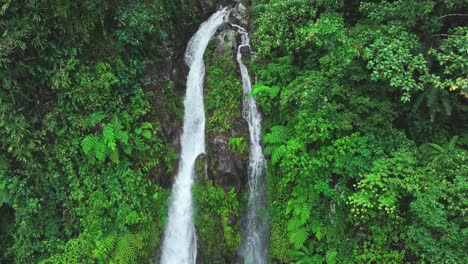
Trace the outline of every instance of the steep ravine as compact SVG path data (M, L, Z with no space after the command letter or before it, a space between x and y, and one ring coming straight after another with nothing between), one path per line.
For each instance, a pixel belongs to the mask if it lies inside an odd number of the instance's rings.
M238 24L248 28L249 14L248 1L195 1L199 13L196 19L189 22L181 22L181 34L173 37L173 42L167 44L169 62L164 69L148 68L147 85L165 83L168 89L159 93L163 99L170 96L171 100L164 99L156 102L156 108L172 110L166 112L161 123L161 135L174 146L175 154L180 153L180 137L183 115L182 99L185 93L185 85L189 67L183 62L183 54L188 40L201 22L212 14L224 2L230 2L236 4L229 15L229 22L222 25L211 41L205 54L206 71L204 93L206 120L206 155L199 156L196 167L197 171L193 191L195 224L197 235L197 263L234 263L237 259L236 255L241 243L241 219L246 211L248 194L247 177L249 150L249 136L248 125L242 116L243 91L241 74L236 59L237 48L242 42L237 30L230 23ZM176 171L168 171L166 175L160 176L159 180L165 187L171 187ZM164 72L164 77L157 79L151 77L152 71L156 77L156 71ZM177 169L177 160L173 160L173 167Z
M227 0L188 0L184 8L186 9L180 11L178 18L174 23L174 29L172 33L164 44L164 57L166 58L161 61L146 61L145 91L155 94L152 104L155 112L153 116L157 117L157 120L152 120L162 128L158 132L158 136L173 147L172 154L168 159L172 161L170 166L162 166L154 173L156 181L163 187L170 187L177 167L179 152L180 154L180 144L179 140L182 126L183 114L183 96L185 95L186 81L188 73L188 67L184 61L184 54L188 42L190 38L197 30L201 22L205 21L211 15L222 6L233 5L237 1Z
M207 68L205 83L205 108L207 117L206 134L207 154L199 159L199 176L197 180L194 197L195 205L195 223L199 236L199 246L198 263L243 263L243 257L239 250L242 241L243 228L247 227L247 209L249 193L248 175L250 144L248 124L243 116L243 85L241 73L236 56L238 48L241 43L241 36L236 28L231 25L236 23L248 29L249 11L247 1L242 1L235 6L231 12L227 23L222 26L205 53ZM250 58L250 51L243 55L247 62ZM213 191L217 196L210 195Z

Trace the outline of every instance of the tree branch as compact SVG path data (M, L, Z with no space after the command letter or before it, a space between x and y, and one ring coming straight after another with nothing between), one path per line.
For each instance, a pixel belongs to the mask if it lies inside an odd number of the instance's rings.
M459 35L447 34L435 34L437 35L433 35L433 37L463 37L463 35Z
M462 16L468 16L468 14L445 14L447 15L440 16L439 19L443 19L447 17Z

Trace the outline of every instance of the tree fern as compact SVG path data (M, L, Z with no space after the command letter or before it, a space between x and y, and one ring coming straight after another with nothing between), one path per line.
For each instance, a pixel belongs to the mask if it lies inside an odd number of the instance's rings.
M300 218L294 217L288 221L287 227L288 231L293 231L298 229L302 227L304 224L301 220Z
M273 165L277 164L279 160L281 160L287 153L287 149L285 145L282 145L290 138L291 133L287 127L283 126L273 126L270 132L265 135L262 141L267 144L263 152L267 155L271 155L271 161Z
M131 154L131 147L128 146L128 132L121 130L122 126L116 122L104 126L101 136L95 135L89 135L84 138L81 143L82 149L85 154L90 155L102 162L108 158L115 163L119 163L120 159L119 158L120 156L117 143L119 142L122 146L126 154ZM140 143L144 146L143 142ZM98 120L97 116L95 120Z
M430 143L427 145L431 148L430 157L431 157L433 162L446 161L450 161L451 159L452 152L456 152L456 145L458 141L459 136L453 136L451 140L446 144L443 146L434 143Z
M315 235L318 240L320 241L323 237L325 233L324 230L322 222L319 219L315 218L311 220L311 223L310 228Z
M299 212L300 220L302 224L305 224L309 219L311 214L311 209L310 209L308 204L306 203L305 203L300 207Z
M134 234L130 233L126 233L119 237L119 240L116 247L115 252L115 260L119 263L125 264L132 263L137 263L138 258L141 256L141 252L145 245L142 238L141 234L138 233Z
M441 112L450 117L453 111L454 107L459 107L463 108L462 106L458 106L457 101L455 97L451 96L451 94L445 90L442 90L436 87L432 86L424 91L417 99L414 105L414 110L418 110L425 102L425 106L428 108L431 122L435 121L436 112L437 113Z

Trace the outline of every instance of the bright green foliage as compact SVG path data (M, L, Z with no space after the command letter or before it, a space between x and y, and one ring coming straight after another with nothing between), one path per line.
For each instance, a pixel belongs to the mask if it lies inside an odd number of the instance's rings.
M216 51L210 56L211 51L207 51L207 58L208 56L206 75L208 92L205 99L206 111L209 117L207 121L207 130L214 132L230 132L232 128L231 125L235 119L240 119L242 114L239 110L242 99L242 83L235 73L236 65L230 53L222 51Z
M253 93L265 112L265 153L270 158L268 175L271 222L270 258L275 263L465 263L466 219L462 220L466 197L466 145L456 145L457 136L466 131L466 27L463 1L286 1L257 1L254 7L255 45L258 50L255 67L259 82Z
M0 263L98 263L131 263L143 263L153 258L152 251L160 242L153 239L164 227L168 192L157 184L168 173L174 160L173 148L161 137L159 115L152 112L153 94L147 91L144 82L146 61L163 52L160 45L172 28L172 17L166 12L177 5L163 1L143 1L129 3L122 1L4 1L0 4L0 117L0 218L1 240L8 239L8 243L0 242ZM118 234L112 247L103 254L98 254L100 243L111 233ZM157 90L168 84L158 84L151 88Z
M248 154L249 149L248 148L248 144L245 138L243 137L230 137L228 142L230 150L244 155Z
M205 263L232 263L240 243L240 223L235 221L239 216L240 211L238 195L234 188L227 192L220 187L208 183L204 185L196 185L194 189L195 223L199 236L200 246L204 249L202 258Z
M467 231L468 119L468 37L466 0L397 0L393 1L287 0L252 0L252 45L256 59L248 62L251 76L259 78L251 94L263 109L264 152L268 159L269 212L271 221L270 263L468 263L466 251ZM182 116L180 99L167 79L173 60L184 50L170 50L187 39L204 18L202 1L162 0L85 0L81 1L8 0L0 2L0 263L154 263L166 217L170 183L177 157L170 134L177 130L171 123ZM206 180L194 187L195 222L198 231L200 260L204 263L233 263L241 239L240 215L246 202L243 190L226 190ZM233 50L216 48L218 41L213 41L206 53L207 74L206 87L207 134L210 138L221 133L229 139L228 145L233 154L246 159L249 152L241 115L242 85Z
M420 180L414 194L415 199L410 208L414 220L408 230L408 235L410 239L409 247L418 257L427 262L438 262L449 261L453 263L462 263L468 260L464 252L465 242L468 236L465 226L466 222L465 216L468 203L467 194L467 177L468 169L466 165L467 155L466 149L460 149L457 145L457 136L441 146L431 143L423 150L428 160L427 166L419 170Z
M369 59L368 68L372 70L371 76L372 80L388 80L391 87L403 87L402 101L406 102L410 100L410 96L409 91L416 90L423 90L425 83L423 79L427 79L428 71L425 64L425 60L422 54L414 54L416 50L420 49L416 35L411 35L404 31L403 27L394 26L389 28L385 28L385 32L376 32L382 35L381 37L376 39L365 51L365 59ZM420 76L419 78L413 78L414 74Z

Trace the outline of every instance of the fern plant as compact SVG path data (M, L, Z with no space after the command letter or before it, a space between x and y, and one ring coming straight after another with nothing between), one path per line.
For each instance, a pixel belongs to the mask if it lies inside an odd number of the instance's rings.
M271 155L271 161L274 166L280 159L281 159L285 156L287 151L285 143L289 139L291 135L291 131L287 127L283 126L275 126L271 128L270 134L269 132L264 136L263 141L266 145L263 152L267 155Z
M453 162L451 158L451 157L456 151L456 147L459 136L453 136L451 140L446 144L443 146L433 143L429 143L428 145L431 149L430 153L429 154L432 159L433 162L442 162L446 161L449 162Z
M89 155L97 159L102 162L108 158L115 163L119 163L119 152L117 146L117 142L118 142L124 145L128 145L128 133L122 130L122 127L118 124L109 124L104 127L101 135L94 134L86 136L82 141L81 144L83 152L87 155Z
M122 264L141 263L140 260L146 256L144 248L147 246L145 233L133 233L129 232L118 234L116 232L112 232L102 240L96 242L96 248L92 251L95 258L103 262L108 261L111 263Z

